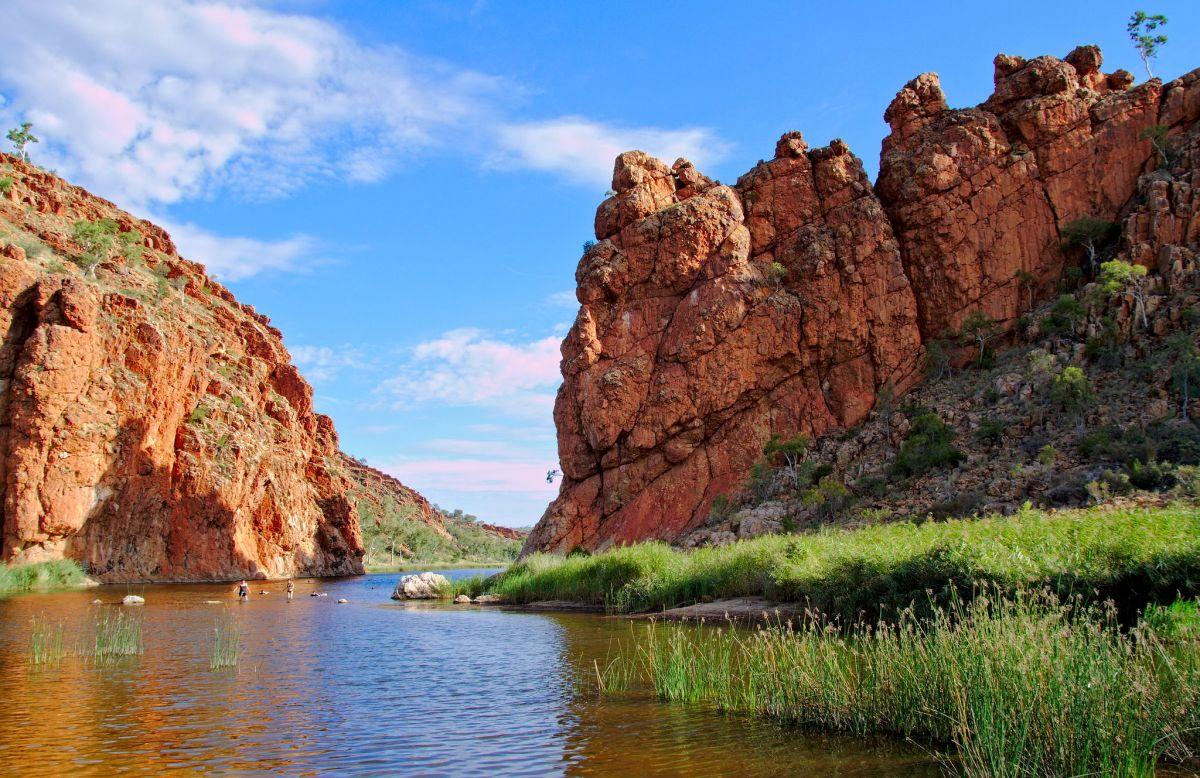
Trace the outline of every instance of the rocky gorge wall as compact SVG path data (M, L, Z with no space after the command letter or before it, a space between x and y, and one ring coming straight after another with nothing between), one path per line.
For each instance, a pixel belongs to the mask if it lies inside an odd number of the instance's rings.
M3 561L29 562L66 557L80 561L92 576L107 581L165 581L350 574L361 572L363 551L353 500L359 491L330 419L313 411L312 390L291 362L280 335L270 322L207 276L201 266L181 258L165 231L11 156L0 156L0 178L11 182L0 194L0 495ZM100 224L109 219L109 246L85 247L74 230L78 221Z
M922 74L903 87L884 115L892 130L883 143L878 181L872 187L859 161L841 141L811 150L797 132L782 136L774 154L730 186L712 182L683 159L669 167L641 152L622 153L614 167L613 195L597 208L596 243L586 250L576 274L580 312L562 347L563 383L554 408L563 478L560 492L528 539L524 551L588 549L652 538L675 541L704 520L715 497L739 486L771 436L819 435L859 424L871 410L881 389L903 393L921 378L924 343L953 334L971 312L980 311L1008 330L1025 310L1055 289L1069 263L1060 230L1085 215L1115 221L1129 215L1125 229L1152 230L1132 209L1141 177L1152 169L1153 147L1139 135L1152 124L1168 125L1176 135L1194 126L1200 116L1200 70L1165 85L1156 79L1134 87L1130 73L1102 73L1099 49L1080 46L1064 59L996 57L994 95L975 109L949 109L935 74ZM1160 250L1148 247L1130 252L1134 259L1157 269ZM1194 225L1178 228L1183 240L1196 240Z

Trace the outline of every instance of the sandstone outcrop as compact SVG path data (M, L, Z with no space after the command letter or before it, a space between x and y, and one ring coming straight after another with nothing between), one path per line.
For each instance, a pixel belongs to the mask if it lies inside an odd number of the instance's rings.
M977 108L950 110L935 74L924 74L903 87L885 113L892 132L883 144L878 182L872 187L855 155L840 141L811 150L797 132L782 136L771 161L762 162L731 187L711 181L683 159L669 167L641 152L626 152L615 163L612 195L596 210L596 242L586 250L576 274L580 312L562 347L563 384L554 407L563 477L560 492L530 536L524 551L588 549L652 538L674 541L704 520L714 499L741 484L771 436L819 435L862 422L881 394L908 391L921 377L925 343L952 335L971 312L980 311L1007 330L1027 308L1053 291L1071 262L1059 233L1065 224L1084 215L1116 221L1127 212L1155 151L1141 132L1161 122L1177 133L1194 125L1200 113L1200 70L1165 86L1156 79L1135 87L1128 72L1102 73L1099 49L1080 46L1064 59L996 57L994 94ZM1189 230L1182 216L1163 230ZM1148 265L1153 249L1131 249Z
M180 257L166 232L11 156L1 156L0 175L13 179L7 198L0 198L0 445L0 495L4 561L25 562L68 557L81 562L90 574L106 581L239 579L361 573L362 551L349 461L342 456L331 420L313 411L312 390L292 364L276 328L205 274L203 267ZM77 221L106 225L108 245L82 246L73 230Z

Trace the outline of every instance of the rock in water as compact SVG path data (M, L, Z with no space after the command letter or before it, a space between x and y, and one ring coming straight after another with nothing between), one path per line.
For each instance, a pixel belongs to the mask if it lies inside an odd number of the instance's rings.
M396 600L417 599L433 599L438 598L441 590L449 585L449 581L442 575L429 572L419 574L403 576L397 583L392 599Z
M507 603L507 599L504 595L488 594L484 594L476 597L472 602L476 604L489 605L497 605Z
M454 604L468 604L472 602L471 598L467 595L461 594L454 598Z
M145 605L145 600L143 597L135 595L126 595L121 602L125 605Z
M349 600L344 598L339 598L337 601L338 604L345 604L349 602Z

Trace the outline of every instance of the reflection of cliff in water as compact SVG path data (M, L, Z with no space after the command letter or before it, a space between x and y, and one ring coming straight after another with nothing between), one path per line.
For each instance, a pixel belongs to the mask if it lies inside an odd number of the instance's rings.
M631 648L647 628L642 624L632 625L623 619L571 614L546 616L562 626L563 663L587 692L573 695L561 718L566 738L564 757L568 774L641 775L672 774L713 775L826 775L857 776L896 775L933 776L941 774L925 753L893 740L826 736L751 716L726 715L699 707L660 703L644 691L599 699L593 694L596 660L602 665L620 653L622 660L633 661Z

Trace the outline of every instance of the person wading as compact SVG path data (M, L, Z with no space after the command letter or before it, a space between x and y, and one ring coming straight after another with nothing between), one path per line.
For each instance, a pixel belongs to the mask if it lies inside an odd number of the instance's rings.
M291 601L293 599L294 591L294 582L289 579L286 586L286 596L288 601Z
M246 580L242 580L238 586L238 593L239 601L243 602L247 601L249 592L248 584Z

